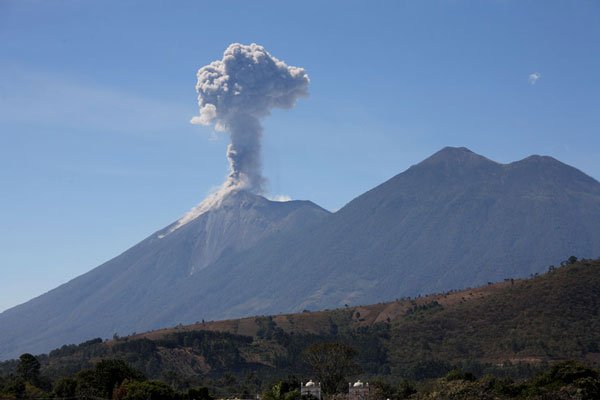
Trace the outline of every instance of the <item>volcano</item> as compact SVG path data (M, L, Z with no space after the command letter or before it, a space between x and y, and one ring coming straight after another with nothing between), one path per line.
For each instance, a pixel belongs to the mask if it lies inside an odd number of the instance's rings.
M209 207L201 207L99 267L35 299L0 314L0 358L10 358L25 352L43 352L62 344L109 336L198 321L319 309L373 303L403 297L475 286L508 278L525 277L542 271L572 255L588 258L600 257L600 183L582 172L551 157L534 155L509 164L496 163L465 148L445 148L355 199L333 214L308 201L274 202L244 191L235 191Z
M309 201L274 202L242 190L235 190L201 213L192 213L157 232L108 262L39 297L0 314L0 359L17 356L24 351L41 352L66 343L77 342L89 337L109 337L116 333L128 333L156 328L171 324L181 319L170 312L180 297L180 289L187 281L195 282L203 270L224 255L232 256L275 234L282 234L314 224L326 216L329 212ZM189 305L194 309L203 304ZM188 306L183 306L181 312Z

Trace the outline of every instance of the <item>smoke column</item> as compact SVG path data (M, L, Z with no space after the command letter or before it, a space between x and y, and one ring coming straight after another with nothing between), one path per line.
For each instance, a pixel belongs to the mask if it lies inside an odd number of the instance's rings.
M224 184L176 222L170 229L169 234L211 209L219 206L229 193L238 190L247 190L258 194L262 193L265 180L262 175L261 162L261 141L262 131L261 118L268 116L273 108L289 109L293 107L297 99L308 94L309 79L304 69L290 66L274 57L258 44L245 45L234 43L226 49L222 59L211 63L198 70L196 89L198 95L199 115L192 118L191 123L212 126L218 131L230 133L230 142L227 149L227 155L230 165L230 172ZM162 233L159 238L166 236Z
M217 131L229 132L231 141L227 150L227 155L230 165L230 173L222 189L243 189L262 194L264 183L261 165L261 144L262 128L260 119L269 115L273 108L291 109L295 104L297 99L307 95L309 79L304 69L290 66L274 57L258 44L245 45L234 43L225 50L222 60L215 61L198 70L196 89L198 95L199 115L191 119L193 124L213 125Z

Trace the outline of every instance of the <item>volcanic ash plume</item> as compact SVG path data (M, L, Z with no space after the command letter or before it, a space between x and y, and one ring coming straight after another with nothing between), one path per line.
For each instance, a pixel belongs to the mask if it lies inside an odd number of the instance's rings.
M217 131L229 132L231 141L226 150L230 165L230 172L224 184L201 203L181 218L169 231L172 232L211 209L218 207L229 193L243 189L260 195L263 191L264 179L261 172L261 142L262 128L260 119L270 114L271 109L276 108L288 109L293 107L297 99L307 95L309 79L304 69L290 66L274 57L261 46L255 44L245 45L235 43L230 45L224 53L222 60L215 61L198 70L196 89L198 93L199 115L192 118L192 124L213 125Z
M222 189L243 189L262 194L264 179L261 172L261 143L262 127L259 119L270 114L271 109L276 108L290 109L294 106L297 99L307 95L309 79L304 69L290 66L274 57L261 46L255 44L245 45L235 43L229 46L224 53L222 60L217 61L198 69L196 89L198 93L199 115L191 119L193 124L213 125L217 131L229 132L231 140L226 153L230 163L230 173Z

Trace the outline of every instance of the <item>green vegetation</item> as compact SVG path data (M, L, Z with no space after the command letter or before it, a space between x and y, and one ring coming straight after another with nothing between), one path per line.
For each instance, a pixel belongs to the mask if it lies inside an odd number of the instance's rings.
M299 392L300 383L295 378L291 377L285 380L282 380L274 384L264 392L262 394L261 398L264 400L295 400L300 399L300 390Z
M310 367L314 375L322 385L322 389L325 394L330 394L342 392L346 386L346 377L354 375L360 371L358 366L355 362L356 352L352 347L338 342L330 343L317 343L313 344L306 349L304 353L304 359Z
M381 378L373 378L371 388L371 396L372 400L391 399L446 399L457 400L480 399L525 399L556 400L569 399L592 400L600 398L600 370L572 361L568 361L555 364L546 370L529 379L516 382L509 378L502 378L486 375L478 379L470 372L454 369L447 373L445 377L417 382L389 377L385 381ZM0 399L90 399L137 400L214 400L215 392L205 387L191 388L187 390L176 390L173 386L161 381L146 380L143 375L120 360L102 360L95 365L93 369L82 371L72 378L68 377L57 380L51 388L44 388L18 376L12 376L0 379ZM263 400L300 400L300 383L295 377L291 376L271 384L260 394ZM247 391L236 394L228 393L228 397L252 398L253 394ZM329 393L331 398L336 398L335 394L345 392L345 386ZM336 349L335 351L346 351L346 349Z
M523 399L556 400L569 399L592 400L600 398L600 378L599 371L575 362L564 362L556 364L548 370L541 373L531 379L520 382L515 382L510 379L497 378L489 375L476 379L468 373L454 371L445 378L435 380L424 383L410 399L448 399L457 400L480 399Z
M484 398L599 398L600 324L600 261L570 259L558 268L551 267L548 273L525 280L510 280L485 287L354 308L199 324L106 341L95 339L76 345L66 345L45 355L23 354L19 359L0 363L0 398L26 398L185 399L208 400L225 397L251 398L260 392L266 400L289 400L297 398L300 379L318 380L326 394L344 392L348 381L358 378L372 382L372 392L380 399L427 398L467 399Z

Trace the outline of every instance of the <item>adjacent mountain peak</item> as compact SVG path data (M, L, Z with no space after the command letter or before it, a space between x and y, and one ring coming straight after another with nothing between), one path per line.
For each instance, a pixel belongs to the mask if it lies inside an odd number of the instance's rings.
M562 188L563 192L568 189L596 193L600 193L600 186L597 180L587 175L583 172L550 156L532 155L521 160L505 165L506 172L515 176L522 182L538 183L542 183L547 186L551 184Z
M533 154L517 161L511 162L506 164L497 162L480 155L464 147L445 147L420 163L412 167L411 170L420 174L424 173L428 174L432 173L447 177L452 176L473 180L478 177L479 181L487 181L509 174L516 176L517 180L523 182L527 181L531 184L542 181L552 181L557 184L567 182L576 181L586 185L593 185L598 182L577 169L549 156ZM593 187L587 188L594 191Z
M420 163L420 165L428 164L453 163L465 163L469 162L480 163L492 163L500 165L504 165L476 153L465 147L455 147L447 146L438 151ZM525 163L538 163L562 165L568 167L569 166L550 156L534 154L506 165Z
M474 166L482 164L498 164L474 152L465 147L445 147L417 165L423 166L458 165L474 165Z
M560 161L559 161L554 158L550 156L547 156L534 154L527 157L520 161L526 161L543 162L547 162L560 163Z
M520 164L524 165L531 164L540 164L546 166L561 166L567 168L574 168L569 166L550 156L539 155L531 155L521 160L514 162L510 164Z

